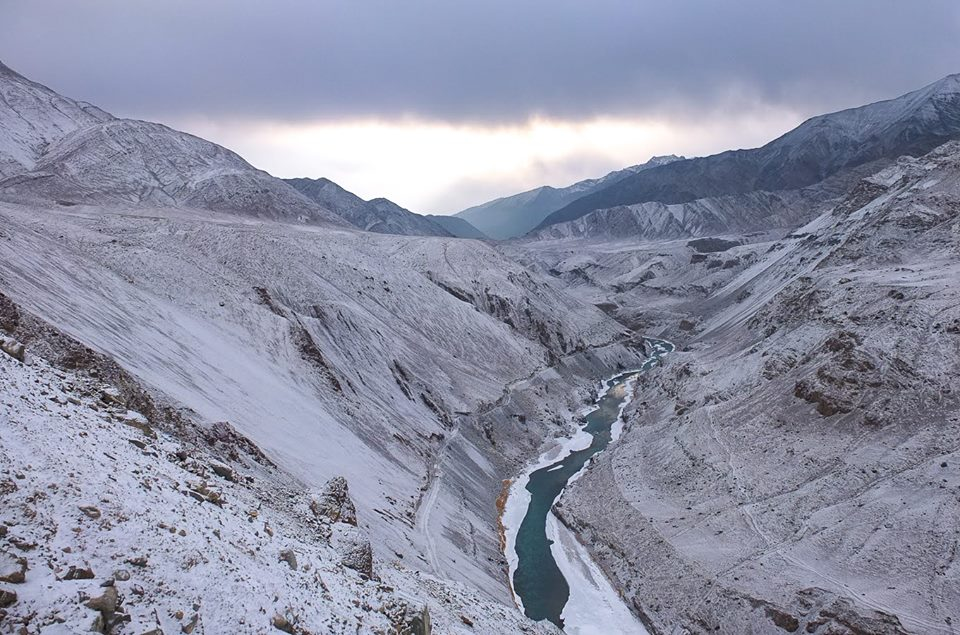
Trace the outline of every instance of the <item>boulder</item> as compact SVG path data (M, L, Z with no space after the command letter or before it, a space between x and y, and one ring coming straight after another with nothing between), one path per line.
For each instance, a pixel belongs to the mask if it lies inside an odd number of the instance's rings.
M4 589L0 589L0 608L6 608L12 605L17 602L17 594L13 591L8 590Z
M214 473L218 476L232 482L236 482L237 480L234 470L230 467L219 463L213 463L211 467Z
M63 579L66 580L81 580L94 579L95 575L91 568L88 567L82 568L71 566Z
M84 515L91 519L95 520L101 518L101 512L97 507L90 505L86 506L80 506L79 510L84 513Z
M25 346L15 339L6 337L0 337L0 350L1 350L8 355L21 362L25 362Z
M281 551L279 556L279 560L288 564L292 570L298 570L298 564L295 552L291 549L286 549Z
M413 616L408 626L409 632L415 635L432 635L432 626L428 607L425 605L422 611L418 614Z
M365 575L369 578L373 578L373 558L371 544L365 533L357 527L343 523L336 523L333 528L331 539L331 544L340 557L340 563Z
M100 596L89 599L85 604L88 609L99 611L107 616L116 612L119 600L117 588L114 586L106 588L104 593Z
M310 505L311 511L319 518L334 523L338 522L356 526L357 522L355 506L350 498L346 478L339 476L328 481L317 499L313 500Z
M271 623L274 628L283 632L292 634L296 632L294 625L284 616L280 614L275 614L271 621Z
M15 584L19 584L25 582L25 575L28 569L28 563L26 559L6 552L0 552L0 582L5 582Z

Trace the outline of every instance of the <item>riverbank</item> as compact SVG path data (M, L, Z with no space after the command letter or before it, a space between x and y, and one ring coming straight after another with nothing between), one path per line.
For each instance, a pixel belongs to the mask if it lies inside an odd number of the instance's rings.
M532 618L553 620L568 633L647 633L642 624L627 606L576 536L557 519L550 508L562 495L564 488L579 477L594 458L620 436L623 427L622 412L631 400L637 376L656 365L663 355L673 350L673 345L666 341L649 340L654 352L637 370L621 373L602 382L594 403L581 412L588 421L570 437L554 440L529 468L505 487L507 495L502 505L500 520L502 542L508 564L508 580L515 604ZM528 562L522 580L524 588L518 588L518 571L524 551L527 558L538 557L542 560ZM531 580L531 570L544 577L543 588L536 588L537 580ZM534 599L535 607L524 606L524 591ZM524 532L525 538L524 549L518 549L518 539ZM530 545L531 535L536 544ZM542 498L535 501L535 493Z

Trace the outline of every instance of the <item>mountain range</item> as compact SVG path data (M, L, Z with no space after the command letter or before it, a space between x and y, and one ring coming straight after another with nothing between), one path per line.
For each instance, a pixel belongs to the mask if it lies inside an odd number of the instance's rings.
M896 99L812 119L766 146L695 159L666 157L566 188L541 188L448 218L419 216L384 199L364 200L326 179L277 179L221 146L156 123L117 118L90 104L71 100L0 66L0 630L57 635L72 633L561 633L519 611L509 571L520 554L506 539L507 507L526 503L514 480L585 440L591 407L613 391L623 402L606 444L540 513L549 539L581 573L558 566L578 609L562 615L567 632L608 627L603 607L615 603L650 633L952 634L960 615L960 569L955 564L960 505L960 157L957 75ZM671 341L674 350L646 372L611 390L612 381L650 362L651 338ZM613 591L590 602L601 580Z
M960 135L960 75L950 75L921 89L894 99L811 118L793 130L757 149L728 151L716 155L673 162L629 175L608 186L580 197L542 219L537 230L576 220L593 212L653 203L680 205L701 199L733 196L753 192L797 191L845 175L873 171L902 155L919 156ZM635 209L639 216L644 215L645 209Z
M648 239L706 235L747 228L784 227L816 212L817 205L846 190L849 184L903 155L919 156L960 135L960 75L950 75L921 89L890 100L815 117L758 149L728 151L703 158L657 157L648 162L561 189L543 187L475 206L457 214L496 239L517 238L529 232L531 237L613 237Z
M41 197L65 206L81 203L151 203L240 212L253 217L312 223L350 224L372 232L453 237L454 232L429 219L406 210L383 198L367 203L328 180L293 179L285 182L253 167L235 153L197 137L154 123L118 118L88 104L68 99L0 65L3 102L0 106L0 186L10 196ZM475 237L476 231L462 223L450 227Z

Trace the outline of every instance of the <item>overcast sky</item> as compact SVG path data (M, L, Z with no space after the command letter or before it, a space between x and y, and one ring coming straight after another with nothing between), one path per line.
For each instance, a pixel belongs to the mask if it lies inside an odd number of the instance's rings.
M417 211L444 213L541 184L562 185L667 153L697 155L762 144L815 114L896 96L960 70L960 3L955 0L757 0L719 1L561 0L163 0L0 0L0 61L68 96L90 101L117 115L159 121L222 143L277 176L325 176L367 198L383 195Z

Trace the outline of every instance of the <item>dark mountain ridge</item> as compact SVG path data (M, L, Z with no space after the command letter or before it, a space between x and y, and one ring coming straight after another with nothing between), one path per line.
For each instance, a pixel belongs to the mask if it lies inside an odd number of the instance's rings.
M811 118L793 130L759 148L727 151L716 155L679 161L654 167L626 177L607 187L577 199L545 218L536 229L576 219L596 210L648 202L671 204L685 203L703 198L752 192L794 190L815 184L842 171L879 160L891 160L904 155L919 156L952 139L960 137L960 74L954 74L918 90L894 99Z
M412 212L385 198L377 198L367 201L326 178L296 178L284 180L304 196L316 203L329 209L360 229L380 233L404 235L416 235L465 238L481 238L486 237L463 219L440 220L441 217L425 216Z

